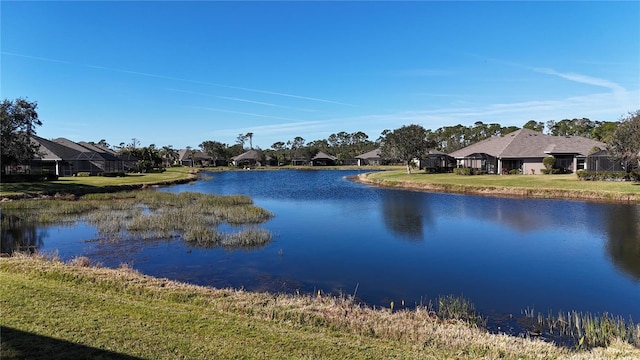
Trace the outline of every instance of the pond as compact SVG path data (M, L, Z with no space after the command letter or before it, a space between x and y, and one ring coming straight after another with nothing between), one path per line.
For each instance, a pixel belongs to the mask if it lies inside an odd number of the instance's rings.
M421 192L372 187L347 180L359 171L318 171L281 170L277 171L242 171L209 173L204 179L193 183L162 188L157 191L249 195L258 206L271 210L275 216L258 227L272 231L273 241L266 246L244 250L188 246L177 238L153 241L104 241L90 225L41 227L26 230L29 241L43 251L56 251L63 260L79 255L112 267L127 263L146 274L204 285L266 291L349 294L371 305L389 306L390 301L408 305L425 304L441 295L462 295L472 301L481 314L496 318L512 314L519 317L526 308L543 313L574 310L582 312L609 313L639 322L640 314L640 205L598 203L577 201L504 198Z

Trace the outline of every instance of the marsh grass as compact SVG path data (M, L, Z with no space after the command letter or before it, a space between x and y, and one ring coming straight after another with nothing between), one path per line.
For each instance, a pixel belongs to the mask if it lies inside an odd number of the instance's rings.
M486 320L475 311L475 305L468 299L463 296L455 296L450 294L445 296L440 296L437 301L438 305L437 310L437 315L443 319L450 319L459 320L471 325L484 327L486 324Z
M17 228L29 225L33 226L66 223L85 222L96 227L100 235L114 239L138 239L147 240L180 237L188 243L199 246L250 247L263 246L271 242L271 235L265 230L250 228L228 234L217 231L218 226L224 223L236 226L259 224L271 218L273 214L266 210L255 206L249 197L240 195L222 196L188 192L175 194L150 190L125 192L89 194L74 200L63 200L49 199L34 201L24 200L8 202L2 205L2 226L6 229Z
M617 339L627 342L636 347L640 347L640 324L635 324L631 318L627 320L620 316L615 316L608 313L601 314L585 313L575 311L565 312L560 312L556 314L549 313L546 317L539 313L535 315L532 309L527 309L524 313L527 318L536 319L537 323L537 328L546 330L550 336L554 336L563 339L567 339L577 347L593 348L594 347L606 347Z

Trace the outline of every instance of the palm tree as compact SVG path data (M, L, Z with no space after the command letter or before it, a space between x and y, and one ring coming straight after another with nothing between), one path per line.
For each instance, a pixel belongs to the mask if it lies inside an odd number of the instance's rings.
M250 150L253 150L252 143L252 138L254 134L252 132L248 132L250 133L247 133L244 137L249 139L250 145Z
M163 146L161 150L160 149L160 154L163 159L164 167L170 167L178 158L178 152L174 149L173 149L172 145L167 145L169 146Z

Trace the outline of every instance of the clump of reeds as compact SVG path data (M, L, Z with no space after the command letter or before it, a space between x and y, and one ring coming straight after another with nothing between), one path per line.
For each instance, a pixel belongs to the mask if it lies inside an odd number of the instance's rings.
M567 336L575 340L577 346L584 346L588 348L602 346L607 346L615 339L620 339L626 341L635 346L640 346L640 324L634 324L633 320L626 321L623 317L605 313L601 315L573 311L565 313L561 312L556 316L550 314L546 319L545 323L552 334L556 333L562 336Z
M191 192L171 193L148 190L111 193L88 194L76 200L15 201L2 206L3 216L2 223L3 229L18 228L27 225L38 225L84 221L96 227L101 235L114 238L161 239L180 237L189 243L201 246L251 247L264 245L271 241L271 235L266 230L248 229L235 233L229 234L220 233L216 227L224 222L231 225L258 224L271 218L274 214L253 204L251 198L241 195L222 196Z
M635 324L630 317L628 321L620 316L614 316L606 312L602 315L589 313L585 313L574 311L568 312L560 312L556 315L549 313L546 317L539 313L537 315L537 325L541 328L546 329L550 335L555 335L564 338L568 338L570 343L574 343L578 348L582 347L586 348L603 347L609 346L613 340L621 340L627 342L633 346L640 347L640 324ZM534 318L534 311L528 309L524 313L527 318Z
M484 319L477 313L476 313L474 304L468 299L463 296L445 295L447 296L439 296L437 303L438 304L436 312L439 318L444 319L449 319L460 320L474 326L486 325L486 319Z

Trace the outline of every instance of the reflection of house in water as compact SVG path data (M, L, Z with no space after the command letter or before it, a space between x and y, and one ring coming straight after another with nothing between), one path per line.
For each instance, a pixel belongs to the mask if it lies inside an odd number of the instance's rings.
M22 223L16 219L16 221L10 220L11 215L5 216L3 213L2 218L2 226L0 229L1 238L0 239L0 253L9 255L15 252L24 252L33 253L42 247L45 234L44 230L40 229L35 225Z

